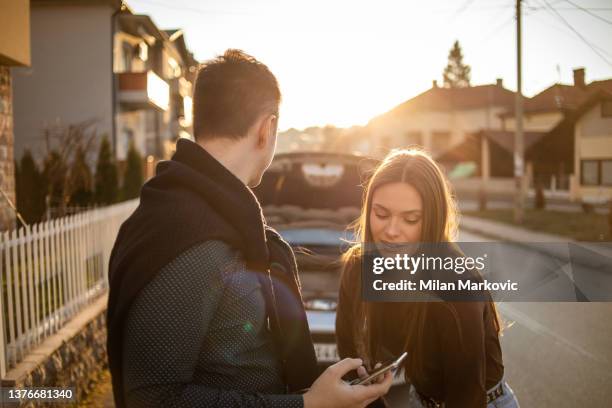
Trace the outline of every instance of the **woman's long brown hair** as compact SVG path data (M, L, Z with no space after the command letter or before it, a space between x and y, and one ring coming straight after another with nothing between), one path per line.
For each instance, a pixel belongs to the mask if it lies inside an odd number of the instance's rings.
M385 315L385 304L362 301L360 296L361 290L361 244L373 242L369 221L373 194L380 187L386 184L398 182L408 183L417 190L421 197L423 210L421 242L433 243L454 242L457 236L458 228L456 205L449 184L440 168L428 154L418 149L393 150L375 170L370 178L364 191L363 203L360 216L353 226L359 241L346 252L343 259L342 285L352 294L350 308L354 317L352 323L352 334L357 352L370 366L381 359L381 324ZM422 374L423 364L423 340L424 328L427 321L427 303L423 302L392 303L393 308L398 308L403 321L398 322L397 336L405 336L405 350L409 352L405 367L406 377L418 377ZM494 302L488 302L494 313L496 329L501 330ZM445 305L456 317L456 312L450 303Z

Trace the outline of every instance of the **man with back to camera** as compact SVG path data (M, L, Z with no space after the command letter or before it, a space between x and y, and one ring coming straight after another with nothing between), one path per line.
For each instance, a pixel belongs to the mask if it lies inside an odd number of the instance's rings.
M340 378L356 368L361 376L364 370L360 359L346 359L332 366L317 378L316 359L301 298L295 260L291 249L275 231L265 225L260 206L250 188L259 184L274 155L281 94L275 77L264 64L239 50L227 50L224 55L207 62L198 72L193 98L195 142L179 138L173 159L158 163L155 176L142 187L139 208L122 224L112 252L109 267L110 292L107 316L108 354L116 406L210 407L339 407L364 406L387 392L391 383L391 374L370 386L349 386ZM310 387L303 395L295 393Z

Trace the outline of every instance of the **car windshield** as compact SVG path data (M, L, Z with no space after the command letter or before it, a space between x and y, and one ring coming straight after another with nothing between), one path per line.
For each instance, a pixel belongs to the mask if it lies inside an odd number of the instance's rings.
M365 173L374 166L373 160L351 155L324 153L318 153L291 153L278 155L262 178L262 182L253 190L264 209L266 217L282 216L291 218L277 221L292 221L316 220L344 224L348 215L353 216L358 213L361 203Z

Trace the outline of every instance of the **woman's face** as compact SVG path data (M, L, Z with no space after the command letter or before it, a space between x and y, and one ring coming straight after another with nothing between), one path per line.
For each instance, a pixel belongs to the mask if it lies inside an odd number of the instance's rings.
M421 240L422 222L423 215L422 206L422 197L412 185L402 182L395 182L380 186L373 192L371 210L369 216L370 230L374 241L381 252L397 252L397 248L392 244L405 243L416 243Z

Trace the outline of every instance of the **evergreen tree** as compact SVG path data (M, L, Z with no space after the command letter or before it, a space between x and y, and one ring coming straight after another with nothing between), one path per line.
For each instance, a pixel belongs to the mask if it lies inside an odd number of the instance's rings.
M15 205L18 211L21 211L24 205L20 205L20 199L26 198L22 194L23 183L21 179L20 163L16 160L14 160L14 172L15 194ZM29 152L27 149L24 153L24 155ZM23 160L23 155L22 158Z
M93 184L91 171L88 164L87 164L85 151L82 146L78 146L74 156L73 164L70 171L70 188L71 186L70 203L71 206L85 207L91 204L93 196L92 185Z
M443 76L444 82L444 87L451 88L455 88L470 87L470 82L471 70L470 66L463 63L463 55L458 41L455 41L453 46L450 51L448 57L448 63L444 70Z
M43 176L40 171L29 150L25 150L19 163L15 162L16 200L17 209L24 219L28 224L40 222L44 214L45 208L45 194L46 194Z
M113 159L110 144L107 138L104 138L101 143L97 162L95 178L95 202L99 204L104 204L106 205L114 203L118 200L118 183L118 172L116 164Z
M131 143L127 153L126 166L123 181L122 193L121 195L123 200L126 200L139 197L141 188L144 181L143 174L143 161L141 155L135 147L133 143Z
M51 150L44 162L43 175L47 204L48 208L54 211L51 216L64 216L69 196L67 189L67 184L68 168L63 158L56 150Z

